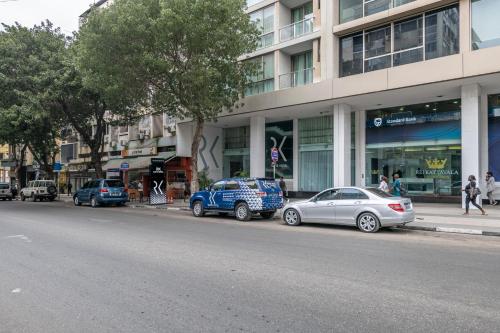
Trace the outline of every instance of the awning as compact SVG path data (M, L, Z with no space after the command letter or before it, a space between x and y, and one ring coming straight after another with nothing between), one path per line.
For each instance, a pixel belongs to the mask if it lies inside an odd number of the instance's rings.
M129 165L129 170L137 170L150 168L149 167L151 163L151 158L163 158L168 161L176 156L175 152L162 152L155 156L147 156L130 158L126 158L114 159L110 160L103 166L103 170L114 169L119 169L122 163L127 162Z

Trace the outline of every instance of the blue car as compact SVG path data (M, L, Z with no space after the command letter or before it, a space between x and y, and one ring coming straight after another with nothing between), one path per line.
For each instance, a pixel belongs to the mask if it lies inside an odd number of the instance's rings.
M123 182L121 180L111 179L97 179L85 183L81 189L80 189L74 194L73 199L75 206L80 206L84 203L89 203L94 208L100 205L110 205L114 204L118 206L123 206L128 200L128 194L125 189Z
M199 217L203 216L207 212L216 212L222 215L226 215L233 212L239 221L248 221L253 214L259 213L261 217L268 219L272 218L277 210L283 207L283 193L278 184L274 179L259 178L231 178L221 180L213 184L204 190L194 193L190 199L190 206L194 216Z

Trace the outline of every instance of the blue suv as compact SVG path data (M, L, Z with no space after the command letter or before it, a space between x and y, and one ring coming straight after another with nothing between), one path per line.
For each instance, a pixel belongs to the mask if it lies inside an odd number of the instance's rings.
M79 206L83 203L89 203L94 208L100 205L106 205L115 204L118 206L123 206L128 200L128 194L125 189L123 182L121 180L111 179L97 179L85 183L81 189L80 189L74 194L73 199L75 206Z
M221 180L213 184L204 190L194 193L190 199L190 206L194 216L200 217L209 211L218 213L225 216L229 213L234 213L237 219L241 221L249 221L253 213L259 213L263 218L268 219L272 218L277 210L283 207L283 193L280 188L278 183L273 179L259 178L232 178Z

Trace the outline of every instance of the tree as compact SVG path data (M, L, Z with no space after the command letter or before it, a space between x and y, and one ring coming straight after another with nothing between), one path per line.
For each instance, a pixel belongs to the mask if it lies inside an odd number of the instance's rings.
M224 110L232 110L237 104L255 71L255 66L249 62L241 62L239 58L255 49L259 33L245 12L245 0L146 0L142 1L128 0L117 0L108 8L93 12L81 30L79 40L78 62L86 83L104 94L106 100L117 102L119 96L126 95L127 99L122 106L130 112L140 107L151 108L157 113L164 112L174 117L191 119L196 124L191 148L192 188L195 192L198 188L198 150L205 122L216 118Z

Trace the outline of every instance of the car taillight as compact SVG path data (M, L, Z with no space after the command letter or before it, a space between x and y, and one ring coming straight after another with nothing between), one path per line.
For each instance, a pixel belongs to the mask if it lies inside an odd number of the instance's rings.
M267 196L267 193L265 192L257 192L257 194L259 197L263 197Z
M388 206L395 211L400 212L404 212L404 208L399 203L397 204L389 204Z
M108 189L104 188L101 188L100 191L100 193L108 193Z

